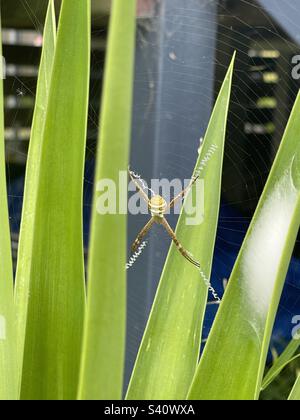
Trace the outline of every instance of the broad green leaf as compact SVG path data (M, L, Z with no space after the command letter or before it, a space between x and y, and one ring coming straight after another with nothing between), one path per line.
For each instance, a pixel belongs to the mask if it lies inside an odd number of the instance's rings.
M299 227L300 213L300 94L294 106L284 137L267 183L231 276L227 290L210 335L189 395L189 399L253 400L259 397L264 369L273 325L283 287Z
M264 390L271 384L287 365L289 365L291 362L300 357L300 354L294 356L300 346L300 339L293 339L286 348L283 352L275 361L272 367L270 368L265 377L262 384L262 390Z
M45 124L42 128L40 151L37 157L40 159L37 190L33 195L36 201L35 208L32 245L29 250L30 271L29 285L25 287L25 293L28 289L28 301L21 392L21 399L48 400L76 399L77 390L85 300L82 219L83 176L87 119L90 55L90 1L77 1L63 0L60 18Z
M162 276L150 317L141 346L129 387L127 398L133 400L185 399L197 366L199 354L202 327L207 298L207 287L197 268L185 260L174 245L172 245ZM201 264L206 277L210 277L219 210L222 168L227 118L231 89L234 59L227 74L213 112L206 135L205 141L196 166L195 174L200 172L200 176L204 181L204 218L202 222L195 225L189 225L189 217L185 211L182 212L177 226L176 235L180 241L194 256ZM191 190L195 192L196 186Z
M294 386L288 399L288 400L293 401L299 401L300 399L300 374L297 379Z
M86 320L80 385L79 390L79 399L85 400L104 399L120 399L122 394L125 341L126 307L126 276L125 272L126 254L126 236L127 218L117 210L117 214L100 214L98 206L99 192L104 191L101 180L110 180L110 187L119 208L119 196L127 197L127 171L129 154L134 64L135 22L136 0L114 0L112 9L101 113L100 147L98 153L96 172L94 201L92 209L92 221L90 251L88 270L88 304ZM125 185L119 184L120 171L125 171Z
M0 241L0 400L15 400L17 397L17 376L16 359L15 336L15 314L13 294L13 275L10 234L7 195L6 182L5 157L4 130L4 112L3 89L3 79L5 76L5 64L2 54L1 25L0 20L0 224L1 228Z
M32 265L31 257L33 252L33 245L37 196L39 181L39 175L42 163L41 159L42 145L46 115L55 50L56 34L56 20L53 0L50 0L45 23L42 54L40 65L34 114L27 163L27 170L25 182L25 188L20 236L16 277L15 297L17 316L17 338L19 381L21 380L27 313L28 301L30 286L30 280Z

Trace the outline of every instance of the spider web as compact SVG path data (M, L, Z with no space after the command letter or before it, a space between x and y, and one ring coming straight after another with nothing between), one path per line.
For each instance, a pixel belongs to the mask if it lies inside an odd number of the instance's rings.
M261 5L244 0L239 0L240 8L247 6L264 18L262 24L248 23L247 16L239 15L239 8L235 9L235 17L229 12L230 1L220 3L218 29L223 35L216 44L215 57L216 75L206 76L199 81L196 76L192 89L197 88L200 83L210 85L215 78L215 92L221 84L229 59L229 52L234 46L238 54L238 73L235 79L230 114L229 130L224 171L223 197L216 246L212 283L221 296L223 291L224 278L228 279L252 216L253 210L259 198L278 145L266 136L255 143L231 141L244 125L245 114L237 112L243 108L245 102L252 103L254 98L259 98L259 83L252 80L251 86L247 83L249 58L245 53L252 47L258 50L285 48L290 52L290 57L299 52L299 45L286 34ZM128 317L132 327L128 332L128 350L130 359L134 360L151 305L145 306L145 302L140 295L146 292L142 284L142 270L148 258L151 262L149 268L150 275L157 283L162 267L155 262L163 261L171 239L158 227L154 227L147 247L135 266L141 283L134 283L128 299L129 312ZM162 156L165 165L160 169L156 176L169 178L170 174L177 173L178 178L184 179L195 163L191 156L195 155L198 138L204 136L205 130L197 131L199 115L182 116L177 104L171 101L169 105L174 112L170 117L179 134L172 142L166 140ZM300 314L300 264L296 248L279 309L274 336L274 343L280 343L290 339L291 321L294 315ZM94 172L94 160L96 152L96 135L98 131L98 104L100 99L99 82L91 85L89 117L89 130L84 195L85 245L88 241L89 221ZM18 233L23 196L24 165L8 164L7 169L11 224L13 233ZM280 79L281 90L285 92L284 100L276 109L278 120L276 139L282 134L293 102L286 98L294 98L296 89L295 84L290 77ZM20 104L24 96L35 98L35 81L25 82L16 76L10 88L9 94L15 95ZM153 106L156 102L155 89L152 89L140 117L143 122L161 117L153 114ZM20 0L19 5L31 19L33 28L40 32L43 25L39 20L35 11L27 0ZM204 328L204 340L208 336L218 305L209 305ZM92 73L102 74L104 57L93 53L92 66ZM12 125L22 119L24 125L30 127L31 117L21 115L22 111L17 107L11 120ZM279 60L277 72L284 75L290 67L288 55ZM295 7L295 3L289 0L281 0L281 13L285 14L285 19L289 20L288 10ZM149 23L145 21L138 29L146 52L149 39L140 34L147 32ZM150 85L154 83L155 75L151 65L144 70ZM147 303L152 301L156 284L147 285ZM193 133L195 142L182 144L184 133ZM132 168L141 173L145 157L139 156L134 160L141 165ZM139 137L143 138L149 126L145 123L140 126ZM145 224L145 216L135 216L135 226ZM176 34L180 37L187 29L179 24ZM210 93L208 88L201 101L211 101ZM26 158L26 148L16 151L22 159ZM129 232L130 241L138 232L132 228ZM97 38L102 35L102 30L93 31L93 37ZM157 249L154 245L159 242L163 243L163 251ZM296 26L295 31L296 38L300 39L300 29ZM207 32L207 39L214 38L215 33ZM199 44L194 45L195 53L203 41L199 39ZM36 61L36 56L32 53L28 60ZM196 73L203 71L200 67L192 70ZM175 13L167 19L178 19ZM196 25L202 22L195 20L191 24ZM239 39L233 46L233 38ZM8 141L7 151L12 147ZM203 66L208 58L203 57ZM184 71L188 72L192 71L187 67ZM171 54L170 59L178 58ZM180 14L184 10L176 10ZM227 25L231 19L232 25ZM142 320L139 324L136 319Z

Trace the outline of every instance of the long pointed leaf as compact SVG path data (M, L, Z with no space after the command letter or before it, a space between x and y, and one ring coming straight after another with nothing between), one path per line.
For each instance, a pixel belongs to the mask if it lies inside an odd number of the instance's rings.
M33 250L33 244L37 195L41 165L42 142L48 102L55 49L56 37L56 22L54 6L54 1L50 0L45 23L42 54L40 65L34 114L27 163L27 170L25 182L25 188L20 236L16 277L15 297L17 316L17 340L19 375L21 380L26 324L32 262L31 258Z
M271 334L281 294L299 227L300 213L300 94L299 94L289 121L281 146L251 225L235 266L227 289L199 366L189 397L195 399L254 400L259 396Z
M163 273L146 331L141 346L130 384L127 398L132 400L143 399L185 399L193 377L198 361L203 320L207 297L207 288L198 270L181 256L175 246L172 245ZM196 171L203 166L201 175L204 179L205 195L205 211L203 223L193 226L187 224L187 214L183 211L179 220L176 235L187 249L193 253L196 259L201 262L203 271L209 279L210 276L219 210L224 144L234 62L233 60L227 74L212 115L203 147L196 166Z
M284 351L275 361L272 367L270 368L265 377L262 384L262 390L265 390L276 378L282 371L285 367L300 356L300 354L294 356L300 346L300 339L293 339L289 344Z
M95 183L96 188L92 212L92 225L89 264L88 301L79 395L79 399L120 399L122 394L125 339L126 296L126 277L125 273L126 251L126 215L120 214L109 214L101 215L97 213L98 182L107 179L113 182L115 186L119 186L119 172L127 171L130 139L131 115L131 107L133 84L135 30L135 20L136 0L114 0L112 9L102 105L101 118L100 147L98 154ZM121 185L115 189L119 198Z
M85 299L82 224L82 204L83 176L87 119L90 53L90 0L78 1L63 0L60 18L45 126L41 141L39 180L36 197L35 218L31 259L30 279L21 393L22 399L46 400L75 399L77 390Z
M288 399L288 400L293 401L299 401L300 399L300 374L297 379L294 386Z
M3 78L5 75L4 61L2 58L2 41L0 32L0 224L1 228L0 243L0 400L15 400L17 397L17 375L15 337L15 314L13 296L13 275L10 234L8 210L6 182L5 157L4 132L4 114L3 91Z

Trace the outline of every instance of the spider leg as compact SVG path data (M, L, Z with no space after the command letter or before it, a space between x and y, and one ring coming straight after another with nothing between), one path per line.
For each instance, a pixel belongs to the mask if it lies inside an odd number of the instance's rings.
M145 200L147 204L149 204L149 200L148 196L134 177L132 172L129 166L128 171L129 175L131 179L144 199Z
M166 230L169 235L172 239L177 248L184 258L190 262L192 264L199 268L201 267L199 263L195 260L194 260L192 256L181 244L177 238L175 232L174 232L165 218L162 218L161 222L160 222Z
M131 249L134 254L137 250L143 239L147 234L150 230L155 222L155 220L156 219L152 218L150 220L140 232L137 237L131 248Z
M197 180L199 179L199 176L195 177L193 177L193 178L187 188L186 188L180 193L169 203L168 208L170 208L174 207L174 206L178 200L184 198L189 191Z

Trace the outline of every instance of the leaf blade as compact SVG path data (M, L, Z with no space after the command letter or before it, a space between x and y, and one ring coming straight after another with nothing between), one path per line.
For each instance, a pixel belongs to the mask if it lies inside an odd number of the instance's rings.
M3 79L5 75L4 60L2 54L2 39L0 34L0 222L1 226L0 245L0 400L13 400L17 399L17 372L15 342L15 312L13 294L13 274L10 233L7 194L6 181L5 156L4 123ZM1 28L1 18L0 20L0 30Z
M30 282L31 262L30 257L33 244L35 219L35 210L37 197L38 183L41 161L41 141L44 131L46 112L48 104L49 92L54 58L56 39L56 21L54 5L54 1L50 0L48 7L45 23L43 42L43 46L38 78L36 99L27 162L27 168L25 180L24 198L21 223L16 276L15 297L15 301L17 316L17 328L18 369L21 376L24 351L24 347L27 313L27 309L30 286Z
M300 339L293 339L286 348L283 352L275 361L273 365L269 370L264 378L262 385L262 390L264 390L271 384L287 365L300 356L300 354L294 357L295 353L296 353L300 346Z
M300 375L299 375L291 392L288 399L290 401L299 401L300 399Z
M300 151L298 138L300 125L297 115L300 109L300 95L298 95L284 137L256 212L235 266L219 312L217 316L190 391L189 398L196 399L252 400L258 398L260 390L271 333L285 278L299 227L300 211L299 172L299 155ZM224 364L224 354L226 354L226 364Z
M42 140L41 161L36 201L34 235L32 248L29 292L21 392L21 398L27 400L76 400L85 300L82 218L83 177L87 120L90 56L90 1L74 2L63 0L61 10L45 126Z
M114 0L111 14L110 33L106 64L104 89L102 101L100 143L97 162L94 201L92 209L92 223L89 265L89 277L88 304L86 320L79 395L79 400L120 399L122 395L125 342L126 302L126 277L125 270L127 241L126 237L127 219L125 214L100 215L97 211L97 186L99 181L107 179L119 186L119 171L125 171L125 186L120 185L116 192L118 197L122 187L127 192L127 172L129 153L131 118L131 105L132 99L136 0ZM115 157L112 162L111 156Z
M161 280L143 340L140 349L129 387L127 399L134 400L185 399L196 368L199 355L200 341L203 319L206 306L207 288L197 269L184 260L174 245L172 245ZM205 203L205 214L210 216L205 218L202 224L194 226L187 226L187 215L182 212L178 224L176 234L189 251L192 250L197 260L202 262L204 271L209 279L212 261L219 209L221 182L221 176L228 108L231 88L234 60L233 59L227 74L213 112L201 153L196 166L196 170L202 167L202 163L209 156L210 162L203 167L202 175L205 180L205 189L207 193ZM211 152L212 148L216 151Z

